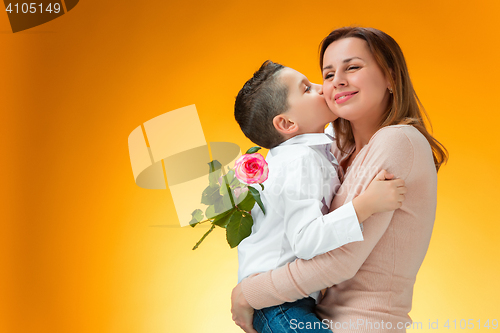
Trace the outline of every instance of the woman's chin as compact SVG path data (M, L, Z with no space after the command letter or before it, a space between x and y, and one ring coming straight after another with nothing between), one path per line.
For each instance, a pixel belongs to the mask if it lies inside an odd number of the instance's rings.
M336 120L336 119L340 117L336 109L330 109L330 111L333 115L333 117L331 118L333 118L332 122Z
M356 119L356 117L354 117L351 113L347 113L343 112L345 113L338 113L337 115L337 119L340 118L350 121Z
M343 117L349 114L353 112L348 112L350 111L345 108L340 108L336 105L335 105L329 109L334 114L336 118L345 118Z

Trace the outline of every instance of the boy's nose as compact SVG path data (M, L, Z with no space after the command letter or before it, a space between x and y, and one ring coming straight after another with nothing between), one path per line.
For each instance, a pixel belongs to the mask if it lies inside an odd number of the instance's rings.
M314 88L318 94L322 95L323 93L323 86L319 84L315 84L313 83Z

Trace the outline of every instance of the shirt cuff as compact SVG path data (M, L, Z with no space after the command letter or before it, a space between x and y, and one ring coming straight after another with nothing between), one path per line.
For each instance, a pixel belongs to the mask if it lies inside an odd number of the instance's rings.
M324 214L324 219L327 223L331 223L335 228L336 233L340 244L339 246L345 245L345 244L357 241L363 241L364 239L362 233L362 227L359 222L356 212L353 205L352 201L336 209L334 215L330 213L325 215Z

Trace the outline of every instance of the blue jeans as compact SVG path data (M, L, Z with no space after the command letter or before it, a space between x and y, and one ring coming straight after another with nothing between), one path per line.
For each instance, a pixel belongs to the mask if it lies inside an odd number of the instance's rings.
M260 333L287 333L291 332L296 333L333 333L327 326L327 325L321 322L314 312L315 300L309 297L298 301L261 309L254 312L253 327Z

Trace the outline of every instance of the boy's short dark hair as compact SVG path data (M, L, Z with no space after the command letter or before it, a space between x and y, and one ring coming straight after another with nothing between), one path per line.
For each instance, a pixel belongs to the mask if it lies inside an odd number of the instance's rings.
M278 74L284 67L283 65L267 60L262 65L254 74L252 78L247 81L236 97L235 106L235 118L244 134L253 142L258 145L265 148L270 149L282 143L285 139L276 129L273 124L274 117L287 111L289 107L287 99L288 97L288 87L278 79Z

